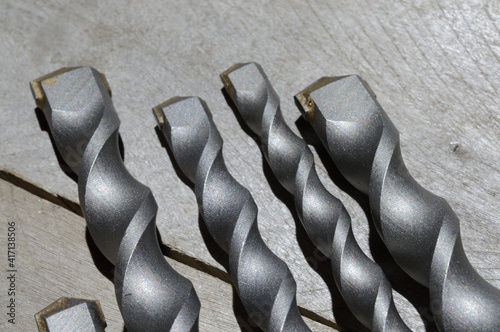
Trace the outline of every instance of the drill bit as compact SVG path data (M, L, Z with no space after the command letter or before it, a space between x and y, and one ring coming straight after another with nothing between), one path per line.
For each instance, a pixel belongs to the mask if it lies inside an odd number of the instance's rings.
M107 325L99 301L86 300L65 297L59 299L35 315L35 319L40 332L62 332L67 331L104 332Z
M295 96L301 105L304 116L310 122L338 168L350 183L369 196L371 210L375 225L383 241L396 261L408 275L425 286L429 287L431 306L438 328L442 331L500 331L500 292L481 277L474 269L468 260L462 246L458 218L446 201L422 188L411 176L403 162L399 141L399 133L377 101L375 95L364 81L356 75L321 79Z
M264 243L257 226L257 206L249 191L236 181L230 174L225 165L222 153L223 141L213 121L208 108L204 101L196 97L176 97L154 108L153 112L177 163L185 174L195 185L194 189L201 214L211 235L219 245L229 255L229 271L235 287L248 314L258 326L267 331L310 331L300 315L296 302L296 283L287 265L274 254Z
M234 102L239 113L244 121L259 138L262 151L275 176L286 190L294 195L295 206L300 220L313 243L323 254L331 259L332 269L335 281L347 305L360 322L373 331L409 331L398 314L392 298L392 287L379 266L368 258L360 248L353 235L350 217L342 203L327 191L320 181L315 169L314 156L304 140L295 135L285 122L281 113L279 97L259 64L253 63L235 65L221 75L226 90Z
M63 68L30 83L38 107L43 110L51 131L54 142L63 159L78 177L79 200L91 236L101 252L115 267L114 281L117 300L128 331L184 331L197 330L200 303L191 282L179 274L166 262L159 245L156 230L156 220L157 204L150 189L136 180L125 168L119 149L119 127L120 121L112 103L106 80L98 71L90 67Z

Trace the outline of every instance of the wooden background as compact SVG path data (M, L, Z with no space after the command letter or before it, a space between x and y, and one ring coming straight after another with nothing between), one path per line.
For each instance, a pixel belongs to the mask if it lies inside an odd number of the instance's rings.
M151 108L174 95L196 95L206 100L225 142L224 155L231 174L252 192L259 207L259 228L268 246L288 264L298 284L298 303L312 330L321 331L339 327L358 329L336 290L327 260L320 256L308 239L293 210L293 200L272 177L253 138L242 129L221 90L220 73L237 62L256 61L262 65L281 98L283 115L294 131L305 136L314 147L319 174L326 187L343 201L353 220L354 233L363 250L381 264L395 288L396 304L405 321L416 331L436 330L430 313L426 289L412 281L394 264L371 224L366 199L342 179L315 140L294 104L292 96L320 77L356 73L364 77L401 133L402 152L409 170L424 187L447 199L461 220L463 242L471 262L486 279L499 288L500 262L500 161L499 89L500 85L500 3L496 1L380 1L358 0L332 1L313 0L239 1L73 1L65 0L40 2L5 0L0 3L2 18L0 25L0 162L1 224L0 247L6 248L7 221L17 222L18 267L18 324L14 327L7 323L2 310L0 329L36 330L33 315L62 295L102 300L110 331L124 330L114 295L111 266L101 256L85 230L85 223L79 212L76 182L62 171L51 144L38 119L27 82L64 66L91 65L106 74L112 90L114 104L122 121L121 134L125 149L125 164L136 178L151 187L160 207L157 222L168 261L195 284L202 302L201 327L203 331L254 330L228 281L225 256L210 238L199 217L193 190L179 178L170 157L157 136ZM6 280L2 274L1 307L6 303ZM0 265L3 272L7 265L5 249Z

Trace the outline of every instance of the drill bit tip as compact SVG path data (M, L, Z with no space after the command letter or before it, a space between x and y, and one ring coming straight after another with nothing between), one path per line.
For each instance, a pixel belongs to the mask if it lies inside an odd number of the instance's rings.
M259 133L262 125L262 114L259 113L264 110L266 103L272 102L272 106L278 106L279 102L279 97L274 90L268 90L261 88L270 85L270 82L261 66L257 63L253 62L238 64L233 66L221 75L226 90L236 106L243 103L262 106L255 109L250 107L240 108L239 113L251 129L255 132ZM258 89L261 93L257 94L254 92ZM257 109L261 111L256 112Z
M328 77L323 77L319 79L310 85L296 95L295 98L301 107L299 108L304 118L308 121L312 121L314 117L316 105L313 98L311 96L312 93L323 88L323 87L328 86L333 82L347 79L362 80L358 75L346 75L348 76Z
M239 68L245 64L240 63L236 63L220 75L222 81L224 85L226 90L233 99L233 95L235 91L234 87L229 77L230 73L234 71Z
M177 96L172 98L153 108L153 113L156 118L158 123L162 123L161 130L166 125L170 129L174 127L191 125L193 121L201 114L208 114L211 118L212 114L208 106L204 100L195 96ZM174 114L167 119L164 113L168 111ZM201 113L200 108L205 111Z
M38 108L42 108L46 98L45 92L43 86L46 85L53 85L57 80L59 76L64 74L70 71L78 69L83 67L63 67L50 73L42 76L30 82L30 87L37 106ZM101 75L103 83L104 84L109 95L111 97L112 93L109 84L105 75L101 73L98 73ZM92 68L91 66L87 68Z
M233 72L237 72L240 68L247 66L258 66L258 64L254 62L250 62L246 63L237 63L233 65L228 69L223 72L220 76L224 85L224 87L229 95L234 99L236 91L234 84L231 78Z
M163 111L167 106L178 101L178 99L182 99L181 98L180 96L174 96L166 101L152 108L152 111L155 118L158 126L161 131L167 123L167 121L165 115Z
M246 74L258 71L263 74L264 74L263 70L259 64L254 62L247 63L237 63L232 66L220 75L223 83L227 92L234 98L233 96L236 92L236 91L252 82L250 77Z
M37 106L37 107L42 108L46 98L42 83L50 85L55 83L56 77L74 68L64 67L59 69L48 74L42 76L30 82L30 87Z
M74 328L83 329L86 331L103 331L107 324L99 301L95 300L88 300L65 297L62 297L35 315L37 326L40 332L54 332L63 331Z

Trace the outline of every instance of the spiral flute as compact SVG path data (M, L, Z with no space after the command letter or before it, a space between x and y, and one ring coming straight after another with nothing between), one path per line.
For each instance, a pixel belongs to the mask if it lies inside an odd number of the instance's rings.
M320 181L315 169L313 155L306 142L294 134L285 122L281 114L279 98L260 65L253 63L235 65L221 75L225 88L235 104L243 120L259 137L263 153L274 174L286 190L293 194L298 215L306 231L313 242L322 253L331 259L332 268L336 283L344 299L355 316L367 327L374 331L409 331L398 314L392 298L392 287L379 266L369 259L360 248L353 235L350 217L342 203L327 191Z
M158 241L155 222L157 205L150 189L133 178L124 166L119 149L119 119L111 101L110 92L104 76L91 67L64 68L31 82L31 87L38 107L42 109L49 125L56 147L67 164L78 176L79 201L90 233L98 248L115 267L114 281L117 300L128 331L185 331L198 330L198 318L200 303L191 282L172 269L163 256Z
M301 105L304 116L312 125L341 172L355 187L369 195L371 210L376 228L395 260L412 278L429 288L431 301L430 305L440 331L500 331L500 291L484 280L472 267L465 254L460 237L459 220L446 201L425 190L412 178L403 162L399 142L399 133L379 104L370 88L359 76L352 76L321 79L295 96Z
M223 141L213 121L209 110L204 101L196 97L180 98L176 97L154 108L153 111L159 126L164 134L176 161L184 173L194 184L194 188L201 214L211 235L222 249L229 254L229 271L236 289L247 312L257 325L267 331L310 331L300 315L296 302L296 283L287 265L271 252L262 239L257 226L257 206L249 191L236 181L230 174L225 165L222 153Z

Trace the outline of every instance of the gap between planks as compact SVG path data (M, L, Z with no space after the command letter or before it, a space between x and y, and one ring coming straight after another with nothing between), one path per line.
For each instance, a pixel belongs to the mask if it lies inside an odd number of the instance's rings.
M40 198L50 202L67 210L83 218L82 210L79 204L65 197L51 193L26 179L20 175L13 171L0 170L0 179L5 181L34 195ZM160 245L163 255L183 264L216 278L231 285L232 287L232 282L228 273L216 267L210 265L160 242ZM337 330L341 330L341 327L334 322L327 319L308 309L298 306L301 315L308 318L313 321Z

